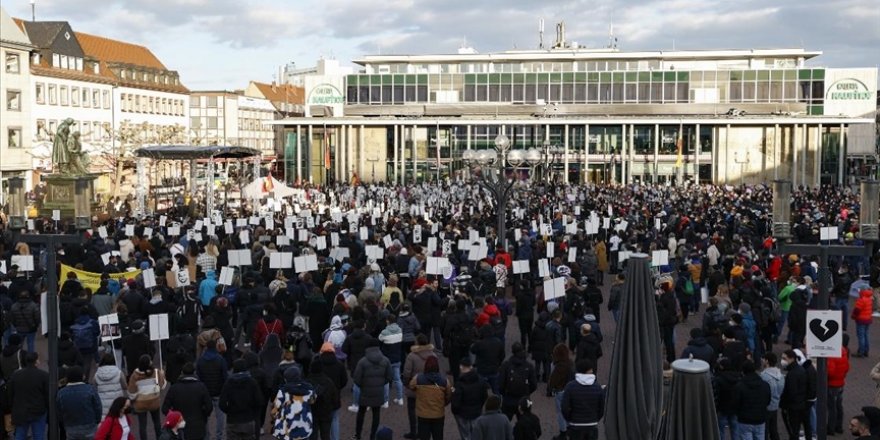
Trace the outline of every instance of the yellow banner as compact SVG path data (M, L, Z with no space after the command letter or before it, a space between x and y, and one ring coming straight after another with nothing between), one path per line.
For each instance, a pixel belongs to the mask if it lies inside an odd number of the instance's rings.
M59 280L59 288L67 279L68 273L72 272L76 274L77 278L84 288L90 288L94 292L100 288L101 277L101 273L94 273L76 269L70 266L62 264L61 267L61 272ZM120 284L125 282L126 280L135 278L141 273L141 269L128 272L120 273L113 273L109 274L112 279L118 280Z

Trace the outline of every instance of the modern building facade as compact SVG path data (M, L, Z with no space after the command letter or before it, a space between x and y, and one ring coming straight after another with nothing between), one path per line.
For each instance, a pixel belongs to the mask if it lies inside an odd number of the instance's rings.
M465 167L460 158L464 150L492 148L494 138L502 132L512 139L513 148L540 148L547 160L537 171L561 182L682 182L756 183L785 177L803 185L847 182L854 178L849 160L876 162L874 128L877 69L834 69L812 65L821 52L798 49L624 52L613 49L583 49L562 43L553 49L480 54L470 50L441 55L374 55L354 61L362 70L342 77L315 76L306 86L306 116L278 122L298 139L293 178L316 182L347 180L355 173L363 180L385 180L401 183L460 176ZM330 107L331 112L313 111L317 107Z

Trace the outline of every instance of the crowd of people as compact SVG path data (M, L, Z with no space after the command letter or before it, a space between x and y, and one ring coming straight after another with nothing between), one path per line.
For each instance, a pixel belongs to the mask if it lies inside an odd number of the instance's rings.
M18 241L2 216L0 303L4 345L0 357L5 437L45 439L48 408L54 404L65 438L104 440L186 439L245 440L269 434L279 439L340 439L340 410L356 413L353 439L598 439L604 411L606 388L599 382L599 365L614 336L602 331L602 314L618 321L630 255L667 250L668 261L656 267L655 300L665 363L691 357L709 363L721 439L810 438L820 429L834 435L844 431L843 393L851 358L869 357L869 329L878 309L880 259L871 256L831 259L832 306L854 325L858 349L850 356L849 333L844 334L842 355L828 360L828 426L816 426L816 367L804 347L807 309L818 307L818 258L782 252L770 229L771 193L768 187L539 185L516 191L506 209L507 231L498 237L493 196L476 184L365 185L307 188L285 203L254 204L251 212L193 212L192 206L145 217L96 218L81 242L47 250ZM820 243L820 228L838 228L838 244L858 246L858 195L842 187L794 190L791 201L793 234L800 243ZM58 291L61 334L57 352L42 360L35 346L42 327L41 295L46 295L46 254L53 251L66 270ZM856 438L876 438L880 425L876 400L846 426ZM541 397L554 401L558 432L544 433L532 405ZM406 411L406 432L396 434L381 423L384 411ZM48 402L47 362L55 362L62 370L56 402ZM168 338L153 336L151 315L168 315ZM545 295L544 280L563 278L565 294ZM99 318L113 314L119 331L99 325ZM35 229L50 232L58 222L36 219ZM676 346L676 334L691 327L686 347ZM454 418L457 432L444 432L447 416ZM33 257L33 270L18 265L27 255ZM880 383L880 363L871 376Z

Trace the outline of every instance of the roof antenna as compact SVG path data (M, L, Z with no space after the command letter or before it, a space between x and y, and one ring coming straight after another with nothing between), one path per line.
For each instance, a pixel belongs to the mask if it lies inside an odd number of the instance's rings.
M613 21L613 15L610 20L609 31L609 37L608 48L611 49L617 49L617 45L618 41L617 37L614 36Z
M544 49L544 19L540 17L539 22L539 49Z

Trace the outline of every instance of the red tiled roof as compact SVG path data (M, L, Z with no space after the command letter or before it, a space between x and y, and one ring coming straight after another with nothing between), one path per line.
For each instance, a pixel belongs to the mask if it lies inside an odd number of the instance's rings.
M162 70L168 70L150 50L143 46L79 32L74 32L75 35L86 56L89 56L108 63L119 63Z
M253 83L264 97L272 102L287 103L295 105L297 104L302 105L305 101L305 97L304 88L293 86L288 84L278 85L262 83L254 81Z

